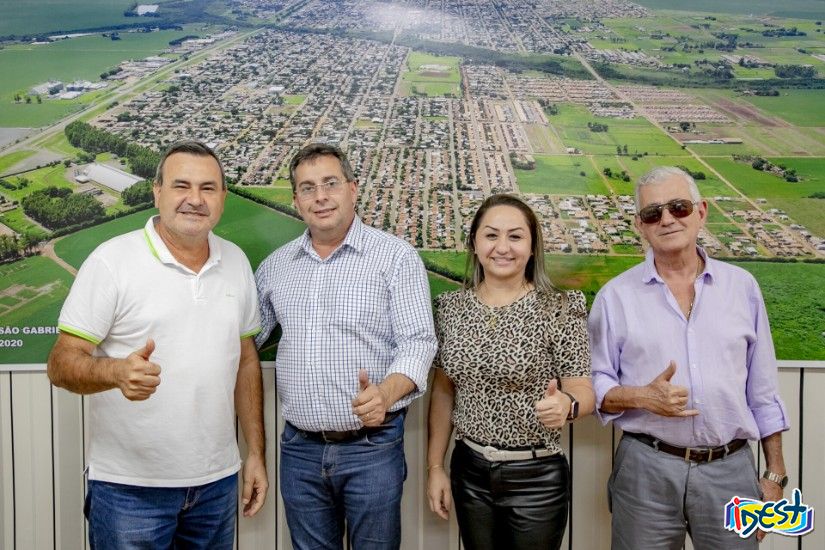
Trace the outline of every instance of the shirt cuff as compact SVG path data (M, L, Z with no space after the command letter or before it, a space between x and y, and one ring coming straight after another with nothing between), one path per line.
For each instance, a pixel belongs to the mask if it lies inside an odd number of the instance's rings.
M778 397L774 397L774 402L755 408L751 408L752 413L757 424L760 434L760 440L772 434L788 430L790 426L786 409L784 404Z
M416 388L407 397L413 399L421 396L426 392L429 372L429 364L425 365L413 358L396 360L387 371L387 377L391 374L400 374L408 378L415 384Z
M606 425L610 422L622 416L624 412L610 413L602 411L601 408L604 398L609 391L614 388L621 385L611 378L603 376L593 376L593 383L596 400L595 414L602 424Z

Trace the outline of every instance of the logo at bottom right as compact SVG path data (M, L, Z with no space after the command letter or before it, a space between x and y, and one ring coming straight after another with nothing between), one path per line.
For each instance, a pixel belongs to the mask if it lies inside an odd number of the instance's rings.
M784 499L774 502L766 502L735 496L725 505L725 529L739 533L739 537L746 538L753 534L757 529L787 536L802 536L813 530L814 524L814 509L802 503L802 495L800 489L793 489L792 501Z

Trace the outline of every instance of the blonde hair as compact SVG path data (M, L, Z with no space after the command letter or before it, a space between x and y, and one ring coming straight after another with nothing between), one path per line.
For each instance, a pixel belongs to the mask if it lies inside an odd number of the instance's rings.
M546 273L544 261L544 247L542 231L536 214L528 204L518 196L510 194L499 194L491 196L484 200L474 216L467 239L467 257L464 276L464 289L476 289L484 279L484 272L476 253L474 240L482 219L489 210L498 206L508 206L519 210L524 217L528 227L531 240L532 254L525 267L525 279L534 285L537 290L545 292L561 292L551 282Z

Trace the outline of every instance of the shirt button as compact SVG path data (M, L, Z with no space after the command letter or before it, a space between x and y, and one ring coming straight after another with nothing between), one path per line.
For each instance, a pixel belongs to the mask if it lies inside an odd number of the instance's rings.
M693 333L693 329L691 328L689 328L688 331L688 333L692 334Z
M694 402L695 400L695 404L699 404L701 403L699 399L695 399Z
M696 363L692 363L691 366L691 368L695 369L696 367Z

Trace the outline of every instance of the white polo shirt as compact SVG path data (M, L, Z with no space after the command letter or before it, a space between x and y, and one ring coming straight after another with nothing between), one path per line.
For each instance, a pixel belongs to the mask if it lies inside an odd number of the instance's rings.
M176 261L154 229L156 217L149 220L144 229L116 237L100 245L83 263L59 317L59 329L97 344L96 355L123 359L143 346L150 337L157 345L149 360L161 366L160 384L155 394L145 401L128 401L117 388L90 396L91 434L88 458L90 479L140 486L161 487L181 487L199 485L219 480L240 470L240 458L235 436L234 390L239 363L241 339L261 331L255 284L249 261L239 247L210 233L208 237L210 255L198 274Z

